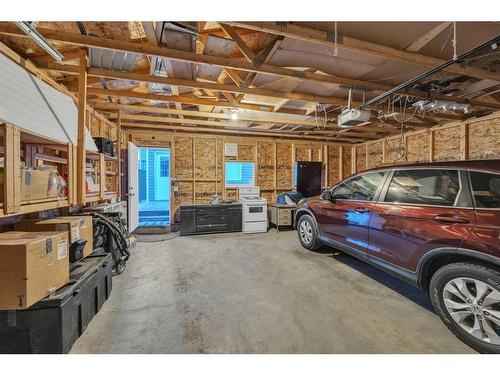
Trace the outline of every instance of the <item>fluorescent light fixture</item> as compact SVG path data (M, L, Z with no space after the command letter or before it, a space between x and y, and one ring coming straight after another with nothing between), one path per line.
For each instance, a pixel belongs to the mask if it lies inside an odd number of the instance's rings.
M25 21L16 21L15 24L24 32L28 35L31 40L32 40L39 46L43 49L58 62L62 64L63 62L63 55L54 47L35 29L37 23L32 23Z

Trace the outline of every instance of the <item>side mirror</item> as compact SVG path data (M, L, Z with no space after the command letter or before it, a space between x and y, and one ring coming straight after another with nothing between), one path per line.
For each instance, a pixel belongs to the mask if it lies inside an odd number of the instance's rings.
M332 197L331 191L329 190L324 191L321 195L321 197L323 200L334 201L334 199Z

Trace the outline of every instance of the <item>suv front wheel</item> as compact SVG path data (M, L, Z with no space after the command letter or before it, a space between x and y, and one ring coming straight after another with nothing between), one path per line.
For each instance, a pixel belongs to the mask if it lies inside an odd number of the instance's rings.
M318 250L321 246L318 240L318 229L314 220L310 215L305 214L299 218L297 225L297 230L300 243L305 248L309 250Z
M480 352L487 353L500 353L500 273L495 270L481 265L470 263L453 263L440 268L432 277L429 290L432 303L436 311L446 326L461 340Z

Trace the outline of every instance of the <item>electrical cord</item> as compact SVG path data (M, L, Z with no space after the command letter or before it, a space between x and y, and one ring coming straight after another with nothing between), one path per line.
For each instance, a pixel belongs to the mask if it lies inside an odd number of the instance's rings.
M121 229L111 220L106 216L96 212L90 212L86 214L96 218L104 225L109 229L111 234L119 245L119 249L123 257L125 262L130 258L130 253L128 249L130 245L129 239L125 236Z

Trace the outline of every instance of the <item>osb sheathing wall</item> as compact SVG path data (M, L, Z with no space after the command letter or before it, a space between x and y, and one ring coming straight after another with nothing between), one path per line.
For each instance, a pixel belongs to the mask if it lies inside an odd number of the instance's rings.
M256 183L261 189L261 195L270 201L274 201L277 195L284 191L293 190L293 166L296 161L322 161L324 166L323 187L331 186L345 176L351 174L350 147L343 147L326 143L278 140L257 138L227 137L219 136L184 134L164 132L129 131L126 138L139 146L156 147L170 147L172 156L171 169L172 188L171 209L174 214L181 203L207 203L214 194L218 194L221 198L237 200L237 189L225 188L223 178L225 174L223 161L250 161L255 163L256 173ZM224 156L224 143L236 143L238 147L238 157L233 157Z
M414 163L434 161L466 160L481 159L495 159L500 158L500 111L491 115L480 118L457 122L404 134L404 136L395 136L381 140L366 142L352 148L352 174L366 169L384 165Z

